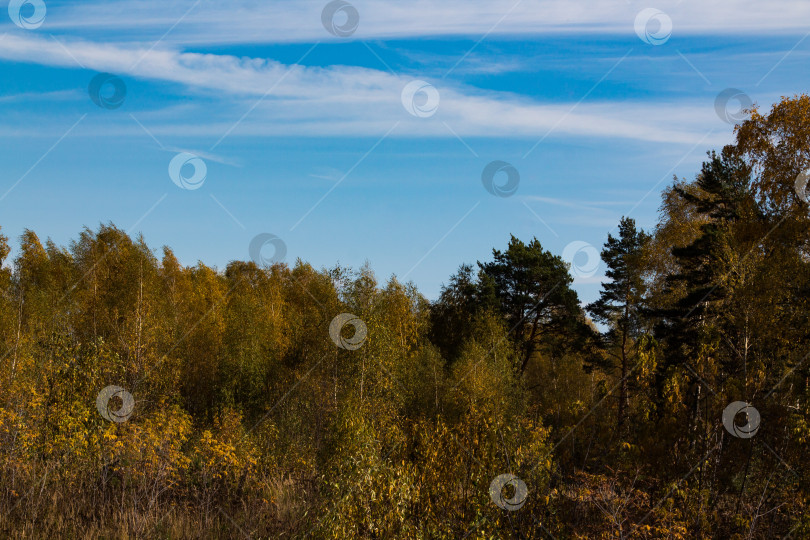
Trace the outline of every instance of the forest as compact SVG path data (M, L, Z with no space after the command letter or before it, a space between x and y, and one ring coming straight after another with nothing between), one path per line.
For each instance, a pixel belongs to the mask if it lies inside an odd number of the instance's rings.
M733 144L709 153L692 179L675 179L662 191L658 224L646 231L626 216L606 238L600 254L606 277L597 300L585 306L577 296L569 264L533 239L506 238L487 261L464 261L433 303L395 276L381 283L370 268L314 268L305 262L232 261L223 271L205 265L183 266L168 246L158 252L110 223L82 231L69 246L59 246L29 230L20 236L13 260L8 237L0 241L0 536L19 538L518 538L607 539L698 538L761 539L810 537L810 407L810 197L810 96L785 97L766 112L755 108L735 130Z

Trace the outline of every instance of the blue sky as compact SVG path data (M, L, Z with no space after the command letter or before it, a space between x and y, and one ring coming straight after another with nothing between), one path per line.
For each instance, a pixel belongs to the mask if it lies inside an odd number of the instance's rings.
M594 300L605 269L589 264L587 244L598 249L624 214L648 229L656 224L660 192L675 176L692 178L707 152L731 141L733 128L716 110L717 95L732 87L765 109L781 97L808 90L810 3L799 1L634 2L620 1L356 1L339 5L333 22L340 28L356 13L357 29L344 37L331 34L321 20L327 1L97 1L15 1L0 26L0 138L0 227L14 241L26 227L65 245L84 227L109 222L144 237L153 248L168 244L186 265L199 260L222 269L230 260L247 259L251 238L272 232L287 244L286 262L300 258L318 267L371 265L382 281L394 274L417 285L431 300L461 263L487 259L493 247L504 248L511 233L527 241L535 235L548 250L573 257L581 300ZM482 186L482 170L495 160L512 164L521 180L510 197L493 196ZM126 87L126 97L118 108L98 107L88 95L88 83L100 72L114 74ZM169 164L180 152L197 156L205 166L204 182L189 190L169 177ZM735 118L738 101L732 99L725 114ZM414 84L424 92L402 96ZM195 169L189 164L181 170L187 178Z

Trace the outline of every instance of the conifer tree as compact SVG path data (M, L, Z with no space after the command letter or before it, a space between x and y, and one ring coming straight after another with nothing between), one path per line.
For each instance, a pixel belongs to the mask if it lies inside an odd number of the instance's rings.
M635 220L623 216L619 225L619 237L614 237L609 234L600 256L607 266L606 276L610 281L603 283L599 299L587 306L587 310L592 314L595 320L608 326L608 330L605 335L608 355L612 356L618 364L620 380L619 385L619 401L617 417L617 427L621 428L625 420L629 397L629 387L628 383L632 350L642 331L643 322L641 316L642 304L645 292L645 286L640 265L642 251L649 238L647 234L636 229Z

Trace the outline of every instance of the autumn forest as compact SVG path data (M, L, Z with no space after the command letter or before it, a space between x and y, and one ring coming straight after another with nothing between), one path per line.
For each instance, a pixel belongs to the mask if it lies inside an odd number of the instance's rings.
M110 224L84 229L69 246L59 246L27 230L19 239L0 239L0 536L20 538L521 538L592 539L714 538L757 539L810 537L810 360L810 96L785 97L769 111L754 110L735 130L735 143L710 153L692 178L676 178L662 191L658 224L645 230L627 216L605 238L600 255L606 276L598 300L585 304L577 297L569 264L534 238L505 238L486 261L461 261L436 301L429 301L410 283L378 279L371 268L314 268L305 262L233 261L223 269L182 265L168 246L160 250Z

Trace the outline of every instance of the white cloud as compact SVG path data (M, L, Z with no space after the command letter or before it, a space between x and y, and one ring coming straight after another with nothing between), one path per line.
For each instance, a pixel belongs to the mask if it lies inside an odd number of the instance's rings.
M90 69L114 73L118 75L182 85L181 93L193 92L217 101L217 107L195 102L177 107L173 116L170 111L137 114L156 133L216 136L234 128L233 135L382 135L399 122L392 136L487 137L513 137L578 136L607 137L694 145L714 127L716 135L705 140L707 148L729 140L730 129L716 118L712 103L690 104L678 103L622 102L621 108L610 102L558 103L540 102L505 92L485 91L434 81L442 97L437 115L419 119L407 113L401 103L401 90L411 80L383 71L351 66L313 67L285 65L273 60L195 53L79 41L57 42L30 34L9 34L0 43L0 58L63 67L77 67L77 62ZM244 120L234 129L236 121L245 114Z
M244 166L241 161L203 150L168 146L163 148L166 151L176 154L184 152L192 154L205 160L206 161L213 162L238 167Z
M598 284L609 283L613 281L604 275L599 276L583 277L574 277L574 283L579 285L586 284ZM583 304L580 306L584 307L588 304Z
M201 44L232 43L278 43L335 39L322 26L320 14L327 0L238 0L227 2L208 0L181 0L173 2L154 0L97 0L50 7L43 29L48 31L93 33L125 39L128 35L158 39L171 28L166 43ZM649 7L649 2L606 0L476 0L411 0L351 0L360 15L360 24L353 38L366 39L461 35L465 36L533 34L566 33L614 33L634 35L633 23L638 12ZM715 0L708 2L661 0L654 5L672 18L674 34L771 33L792 32L804 34L810 15L810 4L804 0L778 0L767 2L756 0Z
M48 102L75 100L81 96L80 92L73 90L66 90L64 91L42 92L25 92L0 96L0 103L21 103L25 102L29 103L33 101Z

